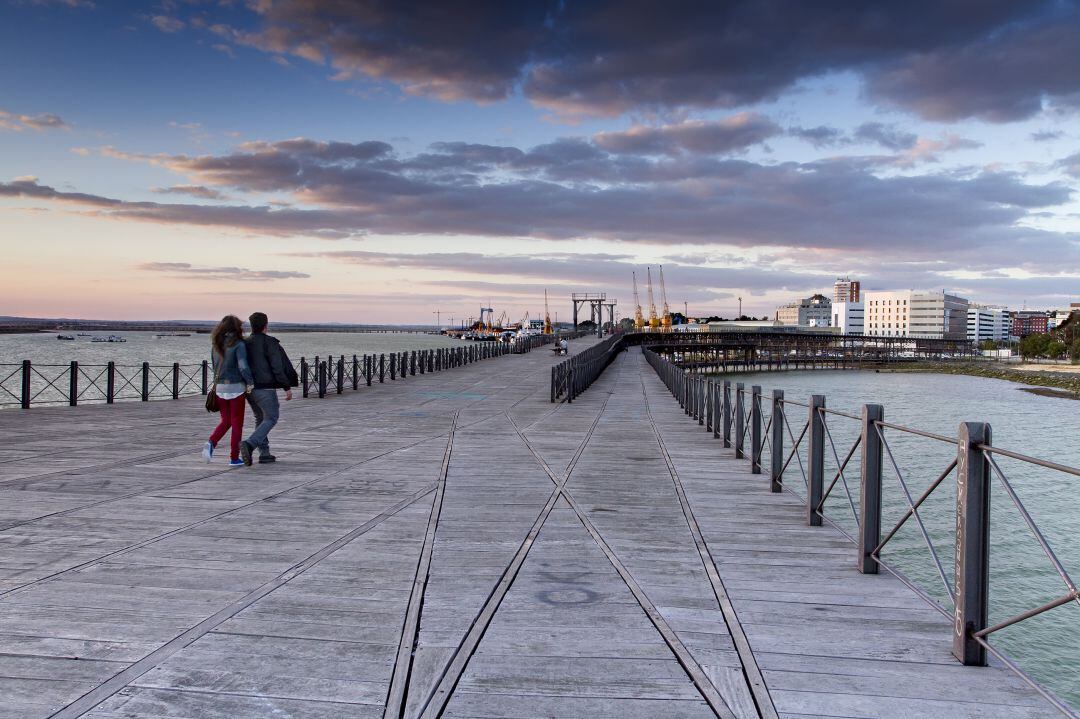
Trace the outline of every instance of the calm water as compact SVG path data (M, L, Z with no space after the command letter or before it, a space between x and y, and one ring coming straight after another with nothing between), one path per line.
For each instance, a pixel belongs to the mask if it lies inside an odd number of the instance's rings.
M885 421L955 437L960 421L982 421L991 423L994 445L1074 467L1080 466L1080 401L1046 397L1024 392L1018 384L992 379L951 375L882 373L851 371L803 371L733 375L731 380L761 385L765 397L775 388L784 390L786 399L808 404L810 394L825 394L827 407L858 415L863 402L884 405ZM1000 484L995 480L992 489L991 540L991 624L1066 594L1066 588ZM1030 673L1075 706L1080 706L1080 608L1075 601L992 635L990 640ZM1080 580L1080 478L1000 457L997 462L1060 560L1075 579ZM917 498L955 458L955 446L886 429L885 438L912 496ZM916 523L911 519L881 554L945 606L949 598ZM919 510L951 584L954 547L955 481L953 472ZM827 499L826 513L853 535L856 527L851 504L858 505L859 451L843 472L850 488L850 501L841 481ZM830 414L827 421L832 442L826 437L826 488L857 437L857 422ZM901 517L907 505L896 471L885 455L883 536ZM788 422L796 439L807 421L808 409L789 405ZM804 481L797 460L791 459L784 480L804 497ZM785 458L793 442L785 430ZM763 410L767 415L770 403L763 400ZM763 472L768 475L768 451Z
M57 380L57 385L67 389L67 368L74 359L83 369L79 384L87 389L81 400L85 402L101 401L101 392L91 387L91 379L102 385L101 367L111 361L116 362L119 374L130 379L135 377L142 362L150 362L158 375L164 375L175 361L184 365L188 375L197 376L196 366L209 357L209 334L193 334L188 337L157 337L151 332L122 332L125 343L92 342L90 336L78 337L73 341L59 341L54 333L0 335L0 407L17 406L19 391L19 363L28 359L42 373L33 375L34 391L42 393L33 400L36 405L63 398L47 385L48 380ZM388 333L272 332L280 340L294 363L298 363L301 357L356 355L409 351L467 344L459 340L437 335ZM137 397L138 378L133 385L125 385L119 397L126 399ZM164 384L155 388L155 396L168 390ZM108 336L108 332L95 332L99 336ZM189 384L189 389L197 389L197 384ZM118 387L124 381L118 376Z

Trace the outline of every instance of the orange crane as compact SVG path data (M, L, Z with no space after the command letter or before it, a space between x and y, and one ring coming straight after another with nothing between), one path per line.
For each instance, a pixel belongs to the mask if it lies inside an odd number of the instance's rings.
M640 330L645 326L645 322L640 301L637 283L636 282L636 272L632 272L633 280L633 293L635 309L635 318L634 325L636 329Z
M547 291L545 288L544 296L545 298L544 303L545 307L544 318L544 326L543 333L548 335L553 334L553 330L548 305L548 298Z
M661 319L661 325L664 331L671 331L672 319L667 298L662 265L660 265L659 270L661 294L663 313Z
M648 326L652 329L657 329L661 325L657 315L651 278L651 268L647 267L647 293L649 309Z

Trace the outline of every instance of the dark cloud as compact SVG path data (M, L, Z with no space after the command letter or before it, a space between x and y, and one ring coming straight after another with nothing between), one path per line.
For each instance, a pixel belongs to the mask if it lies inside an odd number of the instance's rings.
M1058 161L1055 165L1069 175L1080 180L1080 151Z
M894 126L876 122L867 122L856 128L853 134L854 138L859 141L876 143L890 150L897 151L907 150L914 146L918 139L918 135L900 130Z
M1052 141L1064 137L1064 132L1058 131L1045 130L1031 133L1030 138L1035 142L1043 142Z
M741 113L719 121L687 121L677 124L658 127L638 126L625 131L599 133L593 141L601 148L617 154L657 155L675 155L685 152L704 154L726 154L743 150L782 133L781 128L766 117L755 113Z
M747 1L658 3L639 0L568 2L550 0L528 3L454 1L397 3L386 0L280 0L248 4L256 11L250 23L237 25L233 9L222 10L221 21L205 20L208 33L280 56L291 55L332 66L338 78L360 77L396 83L406 92L445 99L500 100L520 90L530 101L563 115L604 115L685 108L733 108L776 97L803 80L836 71L856 72L865 80L869 97L939 120L971 117L1004 122L1038 113L1045 98L1074 108L1080 100L1080 42L1080 10L1072 0L915 0L905 3L854 3L838 0L809 3Z
M151 191L161 194L182 194L205 199L211 199L215 200L226 199L225 195L219 191L202 185L175 185L167 187L157 187L151 188Z
M817 148L849 144L850 140L843 131L837 128L826 126L818 126L813 128L793 127L787 129L788 135L801 139L808 142Z
M747 248L795 248L873 256L879 261L931 257L1000 266L1015 266L1015 247L1027 244L1029 254L1056 262L1078 259L1076 236L1038 231L1024 226L1031 214L1069 202L1072 189L1060 183L1030 184L1015 174L989 172L878 176L881 158L835 158L824 162L765 164L695 153L654 157L610 153L587 139L569 138L529 149L447 142L415 156L401 156L383 143L329 143L298 139L274 143L249 143L226 155L130 156L113 150L113 156L150 162L186 175L190 185L233 194L268 193L296 202L294 206L227 204L202 205L137 202L56 190L29 177L0 185L0 195L77 203L107 217L234 228L257 233L335 238L362 235L449 235L576 240L592 238L659 244L723 245ZM912 162L969 142L953 136L937 141L917 141L904 157Z
M196 280L221 280L262 281L282 279L309 278L309 274L293 271L265 270L255 270L237 267L216 267L196 266L189 263L179 262L148 262L136 266L137 270L159 273L165 273L175 277Z

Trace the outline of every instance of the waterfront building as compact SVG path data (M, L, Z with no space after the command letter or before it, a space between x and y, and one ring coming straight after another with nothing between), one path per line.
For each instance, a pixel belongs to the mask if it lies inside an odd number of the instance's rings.
M968 300L943 292L919 292L907 290L903 291L876 291L863 293L865 334L873 336L912 337L963 340L967 335Z
M784 325L789 325L813 327L831 327L832 313L831 301L823 295L816 294L810 297L798 300L778 307L775 314L776 321Z
M1080 302L1074 302L1067 307L1063 307L1053 311L1050 314L1049 329L1055 329L1066 322L1070 317L1074 313L1080 312Z
M1012 319L1012 327L1011 334L1016 337L1021 339L1033 334L1043 334L1048 332L1049 328L1049 314L1044 311L1036 311L1022 310L1016 312Z
M969 306L967 318L967 339L975 344L988 340L997 342L1009 340L1011 329L1011 312L1004 308L973 304Z
M865 310L863 302L848 302L833 302L832 307L832 326L836 327L841 334L863 334L865 330L864 324Z
M834 289L832 302L835 304L840 303L859 303L861 298L860 295L860 282L857 280L852 280L847 276L842 278L838 278L834 284Z

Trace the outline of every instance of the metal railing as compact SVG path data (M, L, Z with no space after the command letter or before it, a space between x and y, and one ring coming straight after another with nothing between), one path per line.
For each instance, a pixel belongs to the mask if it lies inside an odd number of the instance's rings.
M953 437L886 422L882 404L864 404L859 415L827 408L825 395L812 395L806 403L785 398L782 390L774 389L765 403L761 388L693 373L644 346L646 359L688 415L741 458L749 458L753 475L761 473L766 460L772 492L790 491L805 503L807 524L815 527L827 522L855 545L855 569L867 575L887 571L953 623L953 655L965 665L986 666L988 652L1010 668L1067 716L1080 717L1068 704L1029 676L1002 649L990 643L991 635L1073 602L1080 607L1080 590L1023 501L998 459L1004 457L1030 466L1080 478L1080 469L993 446L988 422L963 422ZM1002 488L1065 591L1046 602L1008 613L1006 618L990 624L991 557L990 524L992 506L991 486ZM897 456L897 445L916 441L938 443L950 451L927 486L918 489ZM883 558L883 550L895 544L902 529L914 527L933 570L922 574L932 577L932 587L915 579L896 562ZM900 518L883 523L884 475L889 473L896 481L896 495L889 498ZM947 499L956 506L927 518L928 499L953 492ZM945 563L941 543L952 540L952 567ZM801 482L796 491L785 480L796 468ZM1008 588L994 584L995 596L1007 596ZM896 556L909 559L914 541ZM842 440L836 423L848 423ZM954 473L957 480L951 489L947 480ZM917 450L926 457L926 447Z
M624 347L624 334L615 334L552 367L551 374L550 400L553 404L564 397L569 404L593 383Z
M123 365L112 362L102 365L84 365L74 361L67 364L33 364L29 359L17 364L0 364L0 407L69 406L91 403L113 404L118 401L148 401L205 395L213 381L208 360L197 364L153 365L147 362L137 365ZM354 390L377 381L381 383L462 366L513 352L512 343L484 342L464 346L391 353L329 357L300 358L295 367L303 396L325 397L329 393L341 394L348 387Z

